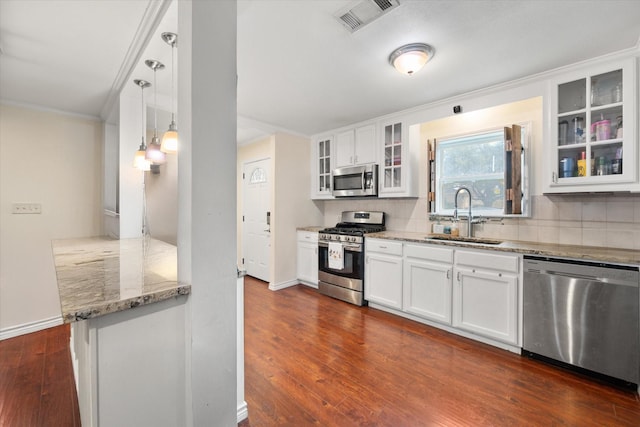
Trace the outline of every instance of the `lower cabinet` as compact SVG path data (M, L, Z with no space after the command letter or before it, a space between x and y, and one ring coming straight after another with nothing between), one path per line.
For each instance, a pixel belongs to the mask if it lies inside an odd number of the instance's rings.
M304 284L315 286L317 287L318 283L318 233L306 231L297 231L297 279Z
M513 256L484 253L457 251L454 271L455 281L453 292L453 327L509 344L518 345L518 274L519 256Z
M405 312L448 325L451 325L451 316L453 263L453 250L422 245L405 244L405 251L403 281L403 308Z
M431 244L426 244L369 238L366 242L365 299L382 309L389 308L391 312L416 319L422 319L434 326L442 325L443 329L514 351L519 345L519 297L521 266L521 255L486 249L473 249Z
M402 243L378 239L365 239L365 251L366 255L365 268L365 283L364 294L367 301L380 304L388 307L400 310L402 309L403 265L402 254Z

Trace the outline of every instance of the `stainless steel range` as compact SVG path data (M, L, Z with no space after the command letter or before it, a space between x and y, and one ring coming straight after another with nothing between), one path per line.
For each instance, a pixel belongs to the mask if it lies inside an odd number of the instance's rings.
M341 221L335 227L324 229L319 232L318 255L319 259L318 286L320 293L357 305L365 305L364 294L365 279L364 274L364 264L365 260L364 247L365 233L385 231L385 212L346 211L341 214Z

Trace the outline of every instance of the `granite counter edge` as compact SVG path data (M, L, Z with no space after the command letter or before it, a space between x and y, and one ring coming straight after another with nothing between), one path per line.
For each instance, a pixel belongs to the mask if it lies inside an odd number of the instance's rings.
M407 232L400 232L386 231L384 232L368 234L367 237L413 243L447 246L454 248L488 250L499 252L507 252L528 255L578 259L588 261L618 263L623 264L640 265L640 251L595 247L546 244L515 241L506 241L498 245L491 244L469 243L459 241L431 240L426 239L424 234L417 233L413 236Z
M94 318L110 314L136 308L137 307L156 303L176 297L191 294L191 285L183 284L177 284L176 287L153 292L122 300L105 302L101 304L94 304L86 307L67 310L62 313L63 323L71 323Z

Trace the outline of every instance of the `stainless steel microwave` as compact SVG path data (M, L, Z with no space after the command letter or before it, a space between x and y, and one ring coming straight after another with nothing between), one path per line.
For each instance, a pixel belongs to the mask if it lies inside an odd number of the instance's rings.
M332 173L332 177L333 189L332 193L334 197L355 197L378 196L378 164L367 164L365 165L353 166L334 169Z

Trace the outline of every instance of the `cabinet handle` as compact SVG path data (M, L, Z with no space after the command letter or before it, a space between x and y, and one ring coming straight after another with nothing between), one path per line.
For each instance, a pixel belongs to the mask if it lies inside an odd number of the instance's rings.
M558 182L557 177L557 176L556 172L552 172L552 181L553 183L557 183Z
M457 281L460 282L460 273L458 270L457 275Z
M502 273L498 273L498 277L502 277Z
M450 279L450 274L451 270L448 269L446 272L446 278L449 279Z
M474 273L477 271L474 269L472 269L472 272Z
M387 249L387 247L386 246L382 246L382 245L378 247L381 249Z

